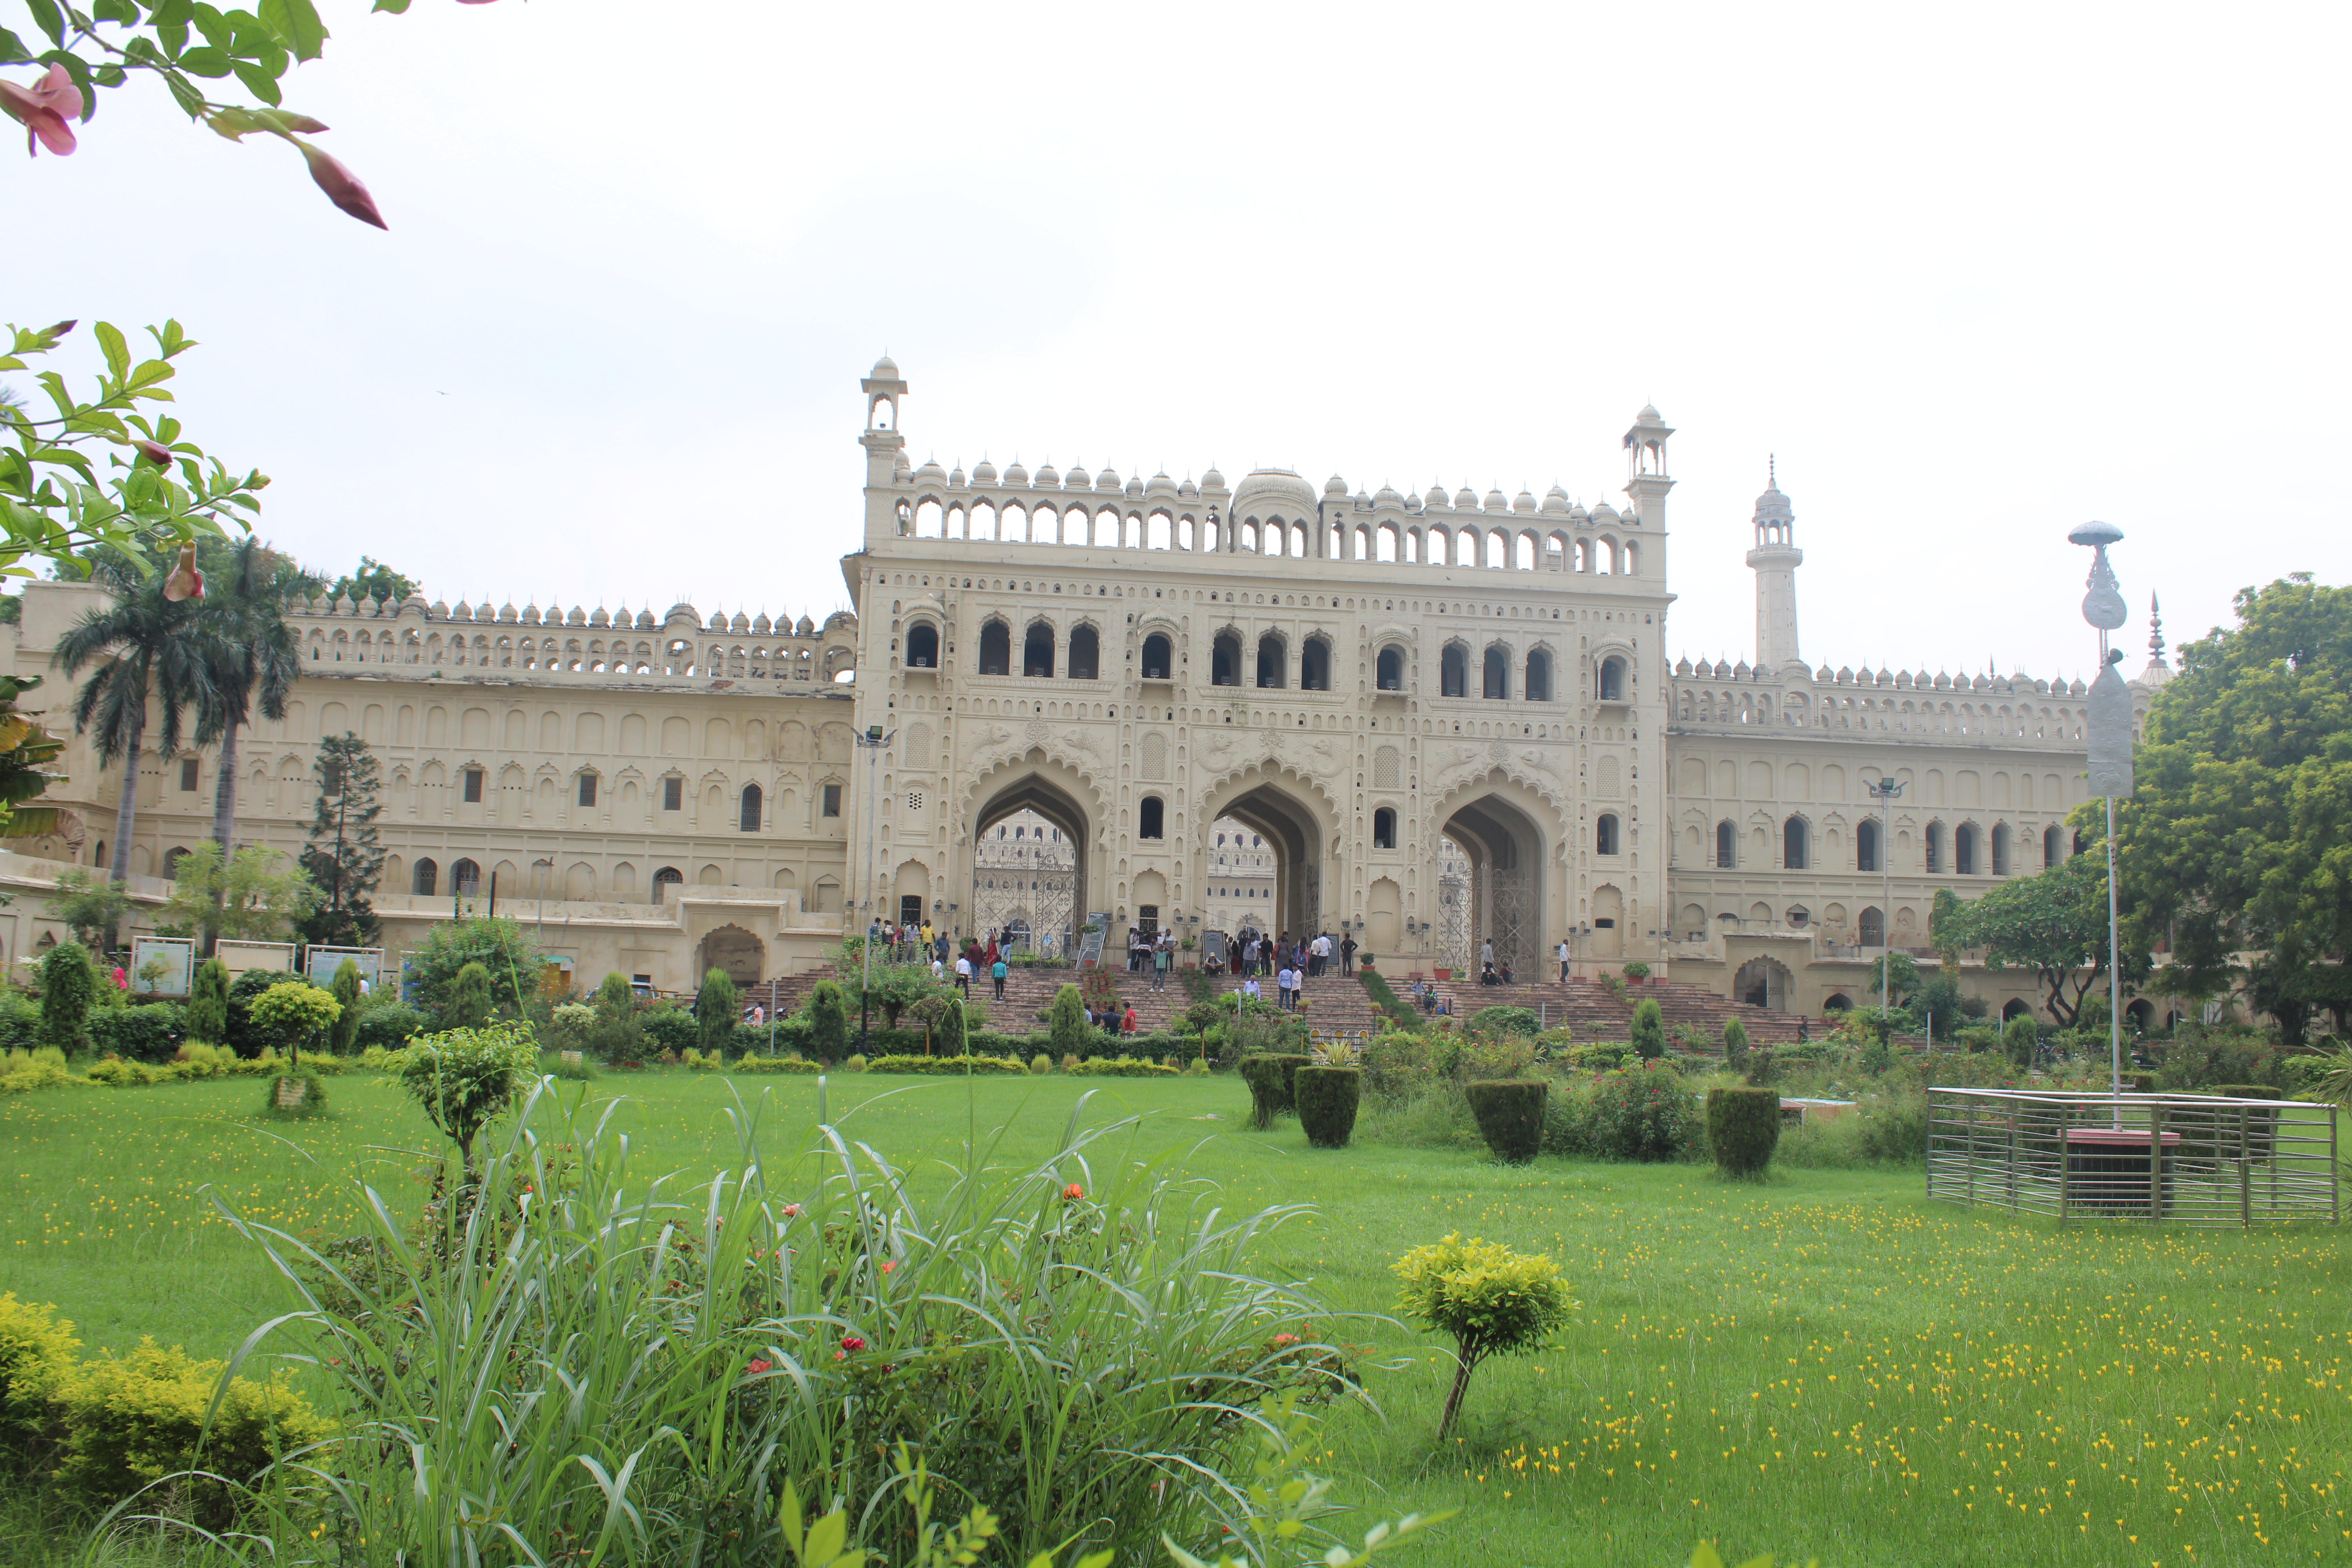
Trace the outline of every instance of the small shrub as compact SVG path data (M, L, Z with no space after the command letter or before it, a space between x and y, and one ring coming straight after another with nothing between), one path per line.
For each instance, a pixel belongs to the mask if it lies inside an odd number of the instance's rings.
M796 1056L753 1054L747 1053L740 1058L729 1071L740 1074L814 1075L822 1070L821 1065L815 1061Z
M1053 1058L1046 1053L1040 1051L1032 1058L1029 1065L1031 1073L1036 1076L1046 1076L1051 1074L1054 1069Z
M1076 1063L1070 1070L1076 1076L1154 1077L1178 1075L1180 1068L1143 1058L1123 1056L1115 1058L1095 1058Z
M332 994L298 978L271 985L251 1004L249 1031L265 1049L284 1047L298 1059L300 1047L338 1021L341 1009Z
M1768 1166L1780 1139L1781 1121L1780 1097L1774 1090L1742 1087L1711 1089L1706 1101L1707 1136L1718 1170L1738 1178L1759 1176Z
M851 1054L842 1064L844 1070L852 1073L863 1073L868 1070L869 1060L864 1054ZM886 1057L885 1060L894 1059Z
M226 963L217 957L205 960L196 970L186 1011L186 1027L189 1037L219 1046L226 1042L229 1019L228 1001L231 982Z
M822 1061L838 1060L845 1053L848 1037L848 1021L844 994L836 981L822 980L813 988L808 1004L810 1032L809 1049Z
M698 1044L707 1051L715 1051L729 1042L738 1023L738 990L732 979L724 970L715 967L706 973L696 998L695 1012Z
M528 1025L511 1024L492 1028L451 1030L422 1037L400 1054L396 1077L433 1123L457 1146L464 1170L472 1173L474 1145L478 1133L510 1104L537 1064L537 1049Z
M330 991L341 1008L330 1030L328 1047L337 1055L346 1055L353 1051L362 1000L362 977L356 960L346 959L336 968Z
M1726 1063L1736 1070L1742 1067L1748 1049L1748 1035L1742 1020L1736 1016L1727 1017L1723 1026L1722 1040Z
M1650 966L1645 963L1639 960L1629 962L1622 965L1622 972L1626 980L1637 982L1646 979L1651 973Z
M962 1076L968 1071L975 1076L996 1075L1025 1075L1031 1069L1017 1058L929 1056L908 1054L874 1057L871 1060L853 1056L846 1066L848 1070L872 1073L938 1076Z
M1252 1127L1261 1130L1270 1128L1276 1116L1292 1111L1296 1106L1295 1082L1297 1070L1309 1060L1305 1055L1259 1054L1243 1057L1238 1068L1252 1094Z
M1467 1021L1467 1027L1472 1033L1489 1034L1507 1034L1532 1037L1542 1031L1539 1016L1536 1009L1520 1006L1490 1006L1477 1010Z
M1649 1063L1601 1075L1591 1086L1587 1138L1592 1153L1606 1158L1642 1161L1673 1160L1694 1150L1701 1131L1696 1106L1679 1072L1662 1063Z
M390 1052L399 1050L412 1039L429 1031L429 1023L422 1013L398 1001L373 1002L361 1009L352 1042L361 1055L372 1049Z
M271 1075L265 1079L260 1115L269 1120L306 1120L327 1114L327 1096L320 1077L312 1064L305 1064L310 1070Z
M1479 1130L1493 1155L1507 1163L1518 1164L1530 1162L1541 1148L1548 1084L1535 1079L1474 1080L1464 1088Z
M39 966L42 1014L40 1042L70 1055L88 1049L89 1043L88 1018L98 995L98 980L88 951L78 942L66 942L58 944L41 958Z
M13 1292L0 1293L0 1452L12 1458L26 1455L39 1458L49 1432L48 1400L72 1374L79 1342L73 1334L71 1322L54 1319L54 1308L18 1300Z
M1187 1076L1210 1076L1212 1070L1205 1058L1196 1058L1185 1068Z
M1065 984L1058 988L1048 1013L1047 1034L1050 1048L1059 1057L1072 1056L1085 1049L1096 1032L1087 1020L1085 999L1076 984Z
M1398 1309L1404 1315L1454 1339L1458 1368L1438 1426L1437 1440L1443 1444L1455 1419L1474 1370L1486 1357L1536 1352L1576 1307L1549 1256L1524 1256L1505 1246L1474 1237L1465 1244L1451 1232L1441 1242L1411 1249L1391 1267L1402 1282Z
M480 963L469 963L460 967L447 990L439 1019L443 1030L481 1030L490 1023L495 1006L493 982L488 970Z
M1654 1060L1665 1055L1666 1043L1662 1011L1659 1004L1654 998L1645 998L1634 1008L1630 1031L1630 1043L1636 1054L1645 1061Z
M2006 1053L2012 1064L2021 1068L2030 1068L2034 1065L2039 1047L2039 1030L2030 1015L2019 1014L2001 1030L2001 1037Z
M87 1020L94 1048L142 1062L161 1063L170 1060L185 1033L184 1009L167 1002L97 1009Z
M1311 1146L1328 1148L1344 1148L1351 1137L1360 1100L1360 1070L1352 1067L1308 1065L1299 1068L1295 1079L1295 1092L1300 1121Z
M684 1010L667 1003L661 1003L646 1009L638 1019L646 1045L656 1054L665 1051L677 1052L699 1042L699 1030L695 1019Z

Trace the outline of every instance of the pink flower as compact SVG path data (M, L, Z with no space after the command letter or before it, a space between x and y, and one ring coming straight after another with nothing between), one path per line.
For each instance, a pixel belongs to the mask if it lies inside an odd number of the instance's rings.
M298 139L296 143L302 152L313 180L341 211L382 229L387 228L364 184L338 160L311 144Z
M880 1271L886 1276L894 1272L898 1264L894 1260L883 1261L880 1267Z
M168 602L182 602L192 598L202 599L205 594L204 575L196 567L197 551L194 542L184 545L178 561L163 584L163 595Z
M748 1363L745 1368L746 1374L756 1374L762 1373L770 1370L772 1363L765 1359L754 1359Z
M804 1212L803 1204L795 1203L787 1203L783 1207L782 1212L787 1218L798 1217Z
M46 145L55 155L68 155L76 150L76 139L68 121L80 117L85 107L82 94L62 65L54 65L29 89L0 80L0 109L26 126L28 155L37 155L38 145Z
M1299 1342L1299 1336L1286 1331L1274 1336L1272 1343L1277 1347L1286 1347Z
M843 1352L849 1352L863 1351L867 1345L862 1337L851 1335L845 1337L840 1342Z
M1083 1187L1079 1184L1072 1183L1064 1189L1062 1195L1067 1200L1075 1201L1082 1199L1085 1195Z

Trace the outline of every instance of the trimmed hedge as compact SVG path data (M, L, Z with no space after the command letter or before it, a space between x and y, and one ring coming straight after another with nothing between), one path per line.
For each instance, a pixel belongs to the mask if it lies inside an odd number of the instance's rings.
M2261 1084L2215 1084L2200 1092L2221 1098L2251 1100L2280 1100L2286 1098L2283 1090L2273 1086Z
M1370 1000L1402 1028L1411 1031L1418 1030L1422 1026L1420 1018L1412 1007L1399 997L1384 979L1360 959L1358 977Z
M400 1002L375 1003L372 1001L362 1007L354 1036L356 1047L362 1052L372 1048L390 1051L403 1048L410 1038L433 1031L423 1013Z
M814 1075L823 1070L819 1063L800 1057L746 1054L721 1069L727 1073L744 1075Z
M1252 1126L1260 1130L1270 1128L1275 1117L1296 1109L1296 1075L1310 1059L1303 1055L1277 1054L1256 1054L1242 1058L1237 1067L1253 1095Z
M875 1074L893 1074L962 1076L968 1067L974 1075L1006 1074L1027 1074L1027 1066L1017 1058L976 1056L961 1057L908 1055L876 1056L866 1061L862 1070Z
M186 1033L183 1007L170 1002L94 1008L87 1020L94 1047L100 1053L110 1052L128 1059L157 1064L170 1060Z
M1072 1076L1108 1076L1130 1077L1179 1076L1182 1069L1164 1065L1159 1061L1133 1057L1101 1058L1081 1060L1069 1069Z
M1549 1086L1544 1081L1527 1079L1476 1080L1465 1085L1464 1089L1483 1137L1494 1156L1507 1163L1527 1163L1540 1150Z
M649 1054L657 1055L664 1051L679 1053L700 1045L701 1034L694 1017L682 1008L667 1003L657 1003L644 1009L638 1016L637 1020L645 1035Z
M1360 1100L1360 1069L1350 1067L1322 1067L1310 1065L1298 1068L1295 1080L1295 1095L1302 1126L1312 1147L1343 1148L1349 1142Z
M1707 1137L1718 1169L1732 1176L1752 1176L1765 1171L1776 1149L1781 1125L1780 1096L1773 1089L1742 1088L1715 1088L1707 1093L1706 1107Z

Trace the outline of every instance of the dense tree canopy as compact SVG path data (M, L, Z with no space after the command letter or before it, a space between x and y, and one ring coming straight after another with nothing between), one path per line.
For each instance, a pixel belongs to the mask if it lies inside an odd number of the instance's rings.
M2007 880L1980 899L1942 908L1933 929L1937 945L1953 951L1981 950L1989 971L2017 965L2033 970L2045 993L2044 1009L2061 1026L2074 1027L2084 998L2107 973L2107 889L2104 848L2067 858L2037 876ZM2125 974L2128 980L2147 971L2146 949L2126 949Z
M2137 795L2118 804L2117 850L2126 952L2169 943L2167 988L2186 995L2212 996L2243 983L2252 1002L2278 1018L2285 1041L2299 1044L2314 1014L2331 1011L2340 1029L2352 1013L2352 979L2343 960L2352 934L2352 589L2324 587L2300 574L2236 596L2237 625L2181 648L2179 672L2153 702L2137 760Z

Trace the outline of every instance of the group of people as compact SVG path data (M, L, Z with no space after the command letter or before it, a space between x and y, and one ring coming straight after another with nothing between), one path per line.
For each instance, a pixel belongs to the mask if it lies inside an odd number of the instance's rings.
M1178 942L1173 931L1149 931L1139 927L1130 927L1128 936L1129 973L1149 973L1151 990L1164 990L1170 970L1174 967Z
M1492 938L1482 941L1480 956L1481 967L1478 983L1483 985L1507 985L1516 984L1508 958L1504 959L1498 967ZM1567 978L1567 970L1563 960L1562 979Z
M1326 973L1334 956L1339 960L1341 974L1352 974L1359 945L1351 933L1336 939L1328 931L1307 938L1295 939L1286 931L1270 939L1249 927L1228 943L1230 971L1236 975L1274 975L1283 969L1290 969L1302 977L1319 977Z

